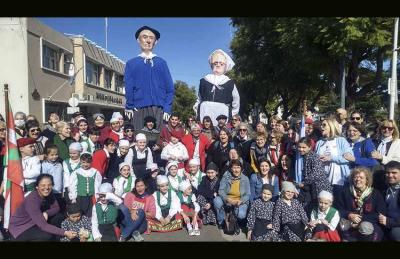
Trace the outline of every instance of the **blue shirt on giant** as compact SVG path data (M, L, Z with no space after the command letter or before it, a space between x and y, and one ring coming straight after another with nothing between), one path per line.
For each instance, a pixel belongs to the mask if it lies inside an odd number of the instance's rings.
M162 107L164 112L171 113L171 111L174 93L174 86L172 78L166 62L165 60L157 56L152 58L152 62L145 62L145 59L141 57L136 57L130 60L126 63L124 80L125 80L126 109L141 108L151 106L157 106Z

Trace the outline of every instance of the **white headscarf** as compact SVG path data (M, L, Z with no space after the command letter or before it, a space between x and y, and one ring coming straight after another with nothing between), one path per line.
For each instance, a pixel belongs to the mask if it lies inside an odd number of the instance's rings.
M225 52L221 49L216 49L218 50L213 51L210 55L208 59L209 63L212 69L212 57L216 52L220 53L224 55L226 59L226 62L225 73L229 71L233 68L235 64L230 56Z
M167 177L168 176L162 175L158 175L156 179L157 183L157 185L162 185L160 184L168 183L169 181Z
M186 181L182 181L179 185L179 189L182 193L183 192L188 188L192 185L191 184L190 182L185 180Z
M69 145L69 150L73 150L75 151L82 152L83 149L81 144L78 142L74 142Z
M318 194L318 198L321 199L321 198L331 200L329 201L333 201L333 197L332 193L331 193L327 191L324 190L322 191Z

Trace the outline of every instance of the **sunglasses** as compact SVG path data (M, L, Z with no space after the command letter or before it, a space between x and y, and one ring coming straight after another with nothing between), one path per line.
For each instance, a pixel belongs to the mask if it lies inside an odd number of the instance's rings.
M384 126L383 125L382 130L386 130L393 131L394 129L394 127L390 127Z
M126 129L125 132L134 132L134 130L130 129Z
M0 131L1 132L5 131L6 129L5 128L1 128Z
M30 129L29 131L33 133L34 132L39 132L42 130L38 129Z
M244 132L248 131L246 130L248 129L239 129L239 131Z
M362 117L351 117L351 120L357 120L357 121L362 119L360 118Z

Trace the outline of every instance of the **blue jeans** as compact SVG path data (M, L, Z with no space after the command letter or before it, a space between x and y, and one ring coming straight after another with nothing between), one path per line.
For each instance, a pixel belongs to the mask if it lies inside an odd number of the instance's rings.
M215 197L213 203L214 203L214 207L216 211L217 215L217 221L220 226L223 222L225 217L225 213L224 202L219 195L218 197ZM246 217L248 206L247 204L242 204L238 206L240 207L235 207L234 211L237 218L240 219L245 219Z
M142 233L146 230L147 226L147 222L145 214L145 212L141 209L138 210L138 217L134 222L131 217L130 210L124 205L120 205L119 208L121 211L123 215L123 219L121 221L122 228L121 231L121 237L125 239L127 239L134 231L138 231Z

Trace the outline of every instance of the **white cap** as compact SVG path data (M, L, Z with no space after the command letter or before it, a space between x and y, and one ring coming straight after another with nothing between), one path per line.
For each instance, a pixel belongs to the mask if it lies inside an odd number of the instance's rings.
M162 175L158 175L156 179L157 179L157 185L159 185L164 184L169 182L168 178L166 177L168 176Z
M119 164L119 171L121 171L121 170L124 166L128 166L130 171L132 169L130 164L126 162L123 162Z
M113 111L112 118L117 118L118 119L122 118L123 120L123 117L121 113L119 112L114 112Z
M200 161L198 159L194 158L189 161L189 165L194 165L199 166L200 165Z
M333 201L333 197L332 193L331 193L327 191L323 190L324 191L321 191L318 195L319 200L320 198L327 199L331 201Z
M120 139L118 143L119 147L124 146L130 147L130 142L129 141L125 139Z
M295 193L299 193L298 192L295 186L292 182L287 181L283 181L282 184L282 192L286 191L290 191Z
M73 150L75 151L82 152L83 150L82 145L78 142L74 142L69 145L69 150Z
M178 167L178 163L175 161L171 161L166 165L166 169L168 173L170 168L170 167L174 166Z
M113 188L111 184L109 183L105 183L101 184L101 185L99 189L99 193L105 194L106 193L112 193L112 188Z
M179 185L179 189L182 193L183 192L192 185L187 181L185 180L186 181L182 181Z
M147 139L145 134L141 133L140 133L136 135L136 141L143 140L145 140L146 142Z
M112 117L110 121L110 123L119 122L119 119L115 117Z

